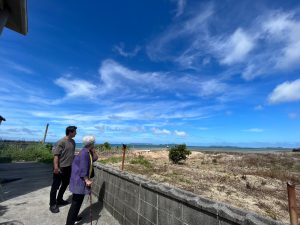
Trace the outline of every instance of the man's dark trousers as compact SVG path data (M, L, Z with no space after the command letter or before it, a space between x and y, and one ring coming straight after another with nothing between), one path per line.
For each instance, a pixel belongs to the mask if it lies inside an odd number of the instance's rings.
M60 168L60 172L58 174L54 174L53 172L53 182L51 187L50 196L50 206L56 205L57 203L58 202L63 200L63 195L66 189L69 184L71 175L71 166L67 166L69 167L64 167ZM57 192L58 188L59 190L57 197L56 196Z

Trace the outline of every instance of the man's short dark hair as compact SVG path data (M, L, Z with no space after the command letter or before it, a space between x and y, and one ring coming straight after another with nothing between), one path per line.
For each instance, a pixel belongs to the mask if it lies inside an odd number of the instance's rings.
M68 126L66 129L66 135L69 135L69 133L76 131L77 127L75 126Z

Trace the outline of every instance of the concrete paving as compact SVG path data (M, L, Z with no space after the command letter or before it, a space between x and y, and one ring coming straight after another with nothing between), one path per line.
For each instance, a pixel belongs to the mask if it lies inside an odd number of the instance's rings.
M1 183L0 192L0 225L15 225L19 224L26 225L61 225L65 224L67 215L70 205L60 207L60 212L56 214L52 214L49 210L49 199L50 187L52 180L52 170L51 165L36 163L7 163L3 164L0 164L0 179ZM120 225L109 213L106 209L102 207L102 203L97 201L96 197L92 196L92 225ZM80 215L83 216L83 220L77 224L90 224L90 204L89 197L86 196L82 205ZM71 193L67 190L63 198L71 201Z

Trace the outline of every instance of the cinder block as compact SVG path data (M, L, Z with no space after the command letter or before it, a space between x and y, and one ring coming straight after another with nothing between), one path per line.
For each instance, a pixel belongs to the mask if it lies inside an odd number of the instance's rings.
M169 214L179 219L183 218L182 217L182 203L179 202L173 199L167 197L161 196L163 195L158 195L158 209L164 211L165 211Z
M108 181L104 182L106 183L106 191L110 193L111 194L113 194L114 190L114 185Z
M120 225L123 225L124 217L115 210L114 209L113 216L117 221L118 221Z
M124 214L125 206L123 202L124 201L122 201L117 198L115 198L114 201L114 206L113 204L114 210L115 210L120 214L123 216Z
M126 208L125 206L125 219L129 221L131 223L135 225L138 224L138 214L136 210L135 212L132 208L131 210L131 207L127 206Z
M102 177L104 181L108 182L108 180L109 174L105 171L103 171L103 177Z
M135 224L131 223L130 221L125 218L124 221L124 225L137 225L137 223Z
M183 225L183 222L180 220L179 220L173 216L172 216L164 211L159 210L158 213L158 221L157 225Z
M197 210L193 208L183 205L183 222L184 222L190 225L219 225L219 222L216 215L203 211Z
M112 184L115 184L118 177L116 175L110 174L110 178L109 179Z
M236 223L229 221L219 220L219 225L238 225L240 224Z
M140 199L141 199L150 204L156 207L157 207L157 193L150 190L146 188L142 187L140 190Z
M157 223L157 213L158 209L153 206L147 203L142 200L140 200L140 210L139 214L141 215L150 221L155 224Z
M105 202L104 203L104 208L112 215L113 215L113 211L114 211L112 206Z
M154 224L142 216L139 216L139 224L137 225L156 225Z
M114 204L113 205L114 201L114 196L113 195L108 193L107 191L104 196L104 201L108 203L109 205L113 206Z
M136 184L128 181L126 181L125 186L125 190L128 192L132 193L134 195L138 196L139 192L139 185Z
M124 189L123 189L119 186L115 185L114 188L114 193L115 197L119 199L119 200L123 200L124 202L125 198L125 193Z
M138 209L138 205L139 201L138 197L139 197L138 195L134 195L130 193L126 192L125 193L125 198L124 202L125 204L130 206L132 208L137 211Z

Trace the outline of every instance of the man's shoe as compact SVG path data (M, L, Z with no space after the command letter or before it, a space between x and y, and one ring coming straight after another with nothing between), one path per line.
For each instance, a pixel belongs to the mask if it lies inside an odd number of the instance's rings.
M53 213L58 213L59 211L59 207L58 209L57 205L53 205L49 207L49 210Z
M57 203L57 205L62 206L68 205L70 203L68 201L62 200L58 200Z

